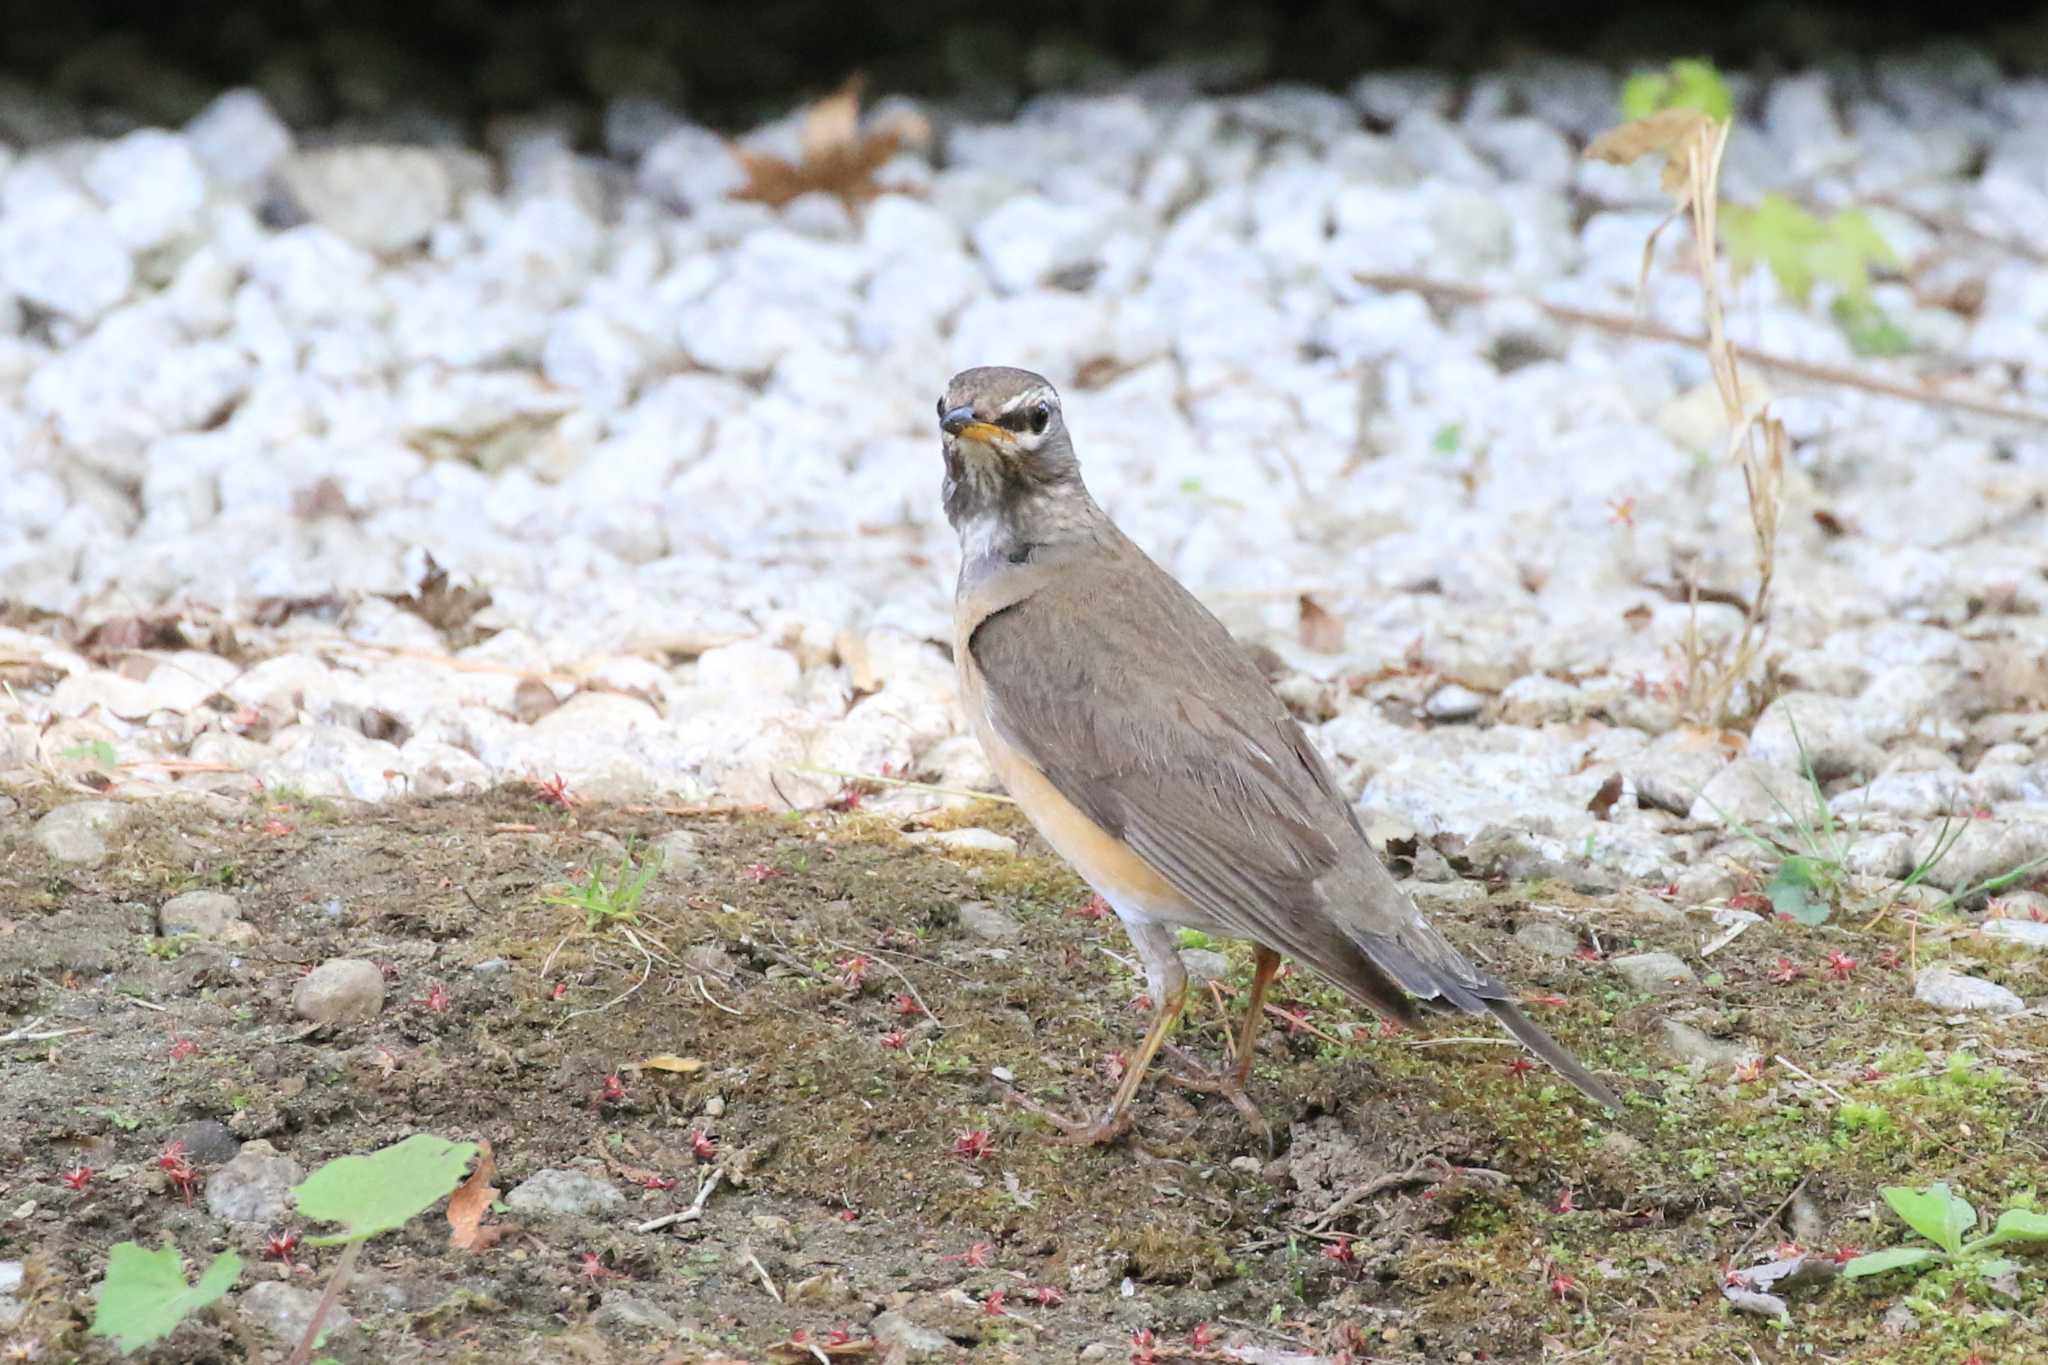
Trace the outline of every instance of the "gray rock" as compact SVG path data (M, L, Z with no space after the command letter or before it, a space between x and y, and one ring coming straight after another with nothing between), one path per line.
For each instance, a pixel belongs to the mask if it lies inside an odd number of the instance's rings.
M290 1209L289 1190L303 1179L303 1171L297 1162L278 1153L268 1142L257 1140L244 1144L234 1158L212 1173L206 1183L205 1196L208 1210L218 1217L237 1224L254 1225L272 1224L283 1218Z
M244 1321L284 1343L297 1343L311 1324L321 1297L320 1291L273 1280L262 1280L241 1293L238 1308ZM331 1341L335 1335L353 1326L353 1318L338 1305L329 1312L323 1324L322 1338Z
M949 850L1009 854L1014 855L1019 847L1014 839L982 828L971 827L958 829L915 832L904 836L905 842L917 845L930 845Z
M487 980L507 975L513 970L514 964L507 958L493 958L474 963L470 969L472 974Z
M453 204L453 183L447 166L437 153L417 147L358 145L296 153L283 162L282 179L293 197L312 220L364 250L381 253L402 252L422 244L436 225L447 219Z
M1515 942L1543 955L1561 959L1571 959L1582 946L1579 934L1568 926L1549 919L1529 919L1518 925L1513 936Z
M289 129L258 90L243 88L223 92L187 125L186 133L196 156L210 178L232 189L255 185L291 152L293 141Z
M335 959L321 964L298 982L293 993L293 1011L300 1017L316 1023L331 1024L362 1022L374 1018L382 1009L385 997L385 985L382 973L375 963L359 959Z
M1921 970L1915 980L1915 999L1931 1007L1947 1011L2015 1014L2025 1008L2024 1001L2015 993L2001 985L1959 972L1945 965L1933 965Z
M1633 990L1652 994L1669 993L1697 984L1697 979L1691 967L1674 954L1662 950L1612 957L1609 964Z
M165 902L158 912L158 933L166 938L188 933L209 939L222 939L245 934L250 928L242 921L240 907L233 896L215 891L194 891L179 895Z
M1826 694L1796 694L1778 698L1762 713L1753 729L1747 756L1800 775L1808 762L1821 782L1852 776L1869 776L1882 768L1883 749L1869 737L1854 703Z
M1672 1019L1659 1020L1659 1041L1666 1051L1682 1062L1697 1063L1711 1068L1732 1067L1758 1055L1759 1049L1744 1042L1719 1040L1688 1024Z
M218 1166L233 1160L244 1145L225 1124L216 1120L206 1119L189 1121L178 1125L164 1135L164 1143L182 1143L191 1160L202 1166Z
M652 850L659 860L659 877L665 880L688 878L700 862L700 840L694 832L678 829L669 832L654 840Z
M1022 926L1013 916L989 903L981 901L970 901L959 904L957 912L960 925L969 932L985 940L1000 942L1013 940L1021 934Z
M2006 820L1995 818L1970 820L1937 864L1929 872L1925 881L1946 890L1960 891L1975 887L2048 854L2048 821L2037 819Z
M1212 980L1227 980L1231 970L1229 961L1225 954L1210 949L1192 948L1181 948L1179 954L1191 985L1198 987Z
M959 1351L951 1338L936 1330L919 1325L900 1312L887 1311L870 1320L869 1329L876 1341L884 1347L890 1359L911 1362L952 1358Z
M36 824L33 837L48 855L59 862L85 867L96 866L108 855L107 835L121 828L132 816L132 807L120 802L101 800L74 801L49 811Z
M2024 919L2003 918L1985 921L1981 929L1985 936L2033 948L2048 950L2048 923Z
M1704 787L1686 814L1694 823L1762 827L1786 824L1788 810L1806 819L1815 819L1811 789L1804 777L1788 768L1746 756L1726 765Z
M649 1300L630 1294L607 1293L591 1320L598 1329L612 1335L669 1337L678 1333L679 1325L673 1316Z
M1636 754L1627 765L1624 772L1634 786L1640 801L1681 816L1689 813L1709 782L1729 764L1729 755L1719 732L1682 728L1665 732Z
M549 1168L537 1172L507 1193L506 1204L514 1211L527 1214L553 1216L595 1216L613 1212L626 1207L626 1197L611 1183L577 1170Z

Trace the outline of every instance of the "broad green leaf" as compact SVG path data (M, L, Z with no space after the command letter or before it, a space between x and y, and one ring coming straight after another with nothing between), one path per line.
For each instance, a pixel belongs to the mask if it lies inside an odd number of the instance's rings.
M1842 1274L1845 1278L1857 1278L1884 1273L1896 1269L1923 1266L1937 1259L1937 1253L1928 1247L1896 1247L1855 1257L1843 1265Z
M2006 1210L1999 1216L1991 1234L1980 1240L1984 1246L2015 1242L2048 1242L2048 1214L2025 1210Z
M1442 454L1452 454L1457 452L1462 438L1462 424L1452 423L1440 427L1432 438L1431 445L1434 452Z
M1726 122L1733 114L1732 94L1717 69L1708 60L1682 59L1672 62L1665 72L1640 72L1625 83L1622 95L1622 110L1625 119L1636 120L1667 109L1678 108L1695 109L1718 121Z
M1827 237L1823 225L1808 211L1782 194L1768 194L1754 207L1728 205L1721 211L1721 224L1734 274L1740 276L1760 264L1769 268L1786 298L1803 303L1810 294L1816 276L1811 258Z
M122 1242L111 1247L106 1275L100 1284L90 1335L113 1338L120 1350L126 1354L165 1338L190 1314L223 1297L235 1281L243 1263L232 1250L217 1257L194 1285L187 1285L178 1251L169 1243L152 1252L133 1242Z
M2017 1270L2017 1263L2010 1258L1996 1257L1973 1262L1976 1272L1984 1279L1995 1279Z
M1884 1187L1881 1192L1889 1205L1914 1230L1953 1255L1961 1251L1963 1235L1976 1225L1975 1211L1967 1201L1953 1194L1946 1182L1938 1182L1924 1191L1903 1187Z
M1764 891L1775 912L1789 917L1807 926L1816 926L1826 921L1832 910L1821 890L1813 861L1800 855L1783 859Z
M370 1155L343 1157L326 1163L291 1191L300 1211L312 1220L343 1224L342 1233L307 1239L311 1245L330 1245L363 1240L399 1227L449 1194L459 1185L478 1150L476 1143L457 1143L429 1134L418 1134Z

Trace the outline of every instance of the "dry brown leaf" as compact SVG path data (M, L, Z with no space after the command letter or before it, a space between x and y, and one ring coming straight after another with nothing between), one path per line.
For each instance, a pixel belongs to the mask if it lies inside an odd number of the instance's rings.
M1611 810L1621 795L1624 787L1623 777L1618 771L1605 780L1587 805L1587 810L1601 820L1609 819Z
M448 1199L447 1216L451 1229L449 1244L452 1248L480 1252L490 1249L503 1235L503 1227L483 1227L480 1222L501 1191L489 1184L495 1175L495 1160L489 1140L480 1140L478 1157L472 1173Z
M702 1070L706 1064L702 1059L671 1054L657 1054L630 1064L628 1069L641 1070L654 1070L682 1074L690 1074Z
M1672 152L1701 130L1711 130L1715 124L1705 113L1690 109L1668 109L1608 130L1594 139L1584 151L1585 158L1628 165L1647 154Z
M915 141L923 130L904 120L861 134L858 109L863 81L856 75L837 91L810 106L799 135L800 161L795 164L769 154L734 149L748 176L748 183L733 194L736 199L756 201L778 207L804 194L817 191L833 194L850 204L864 203L883 192L873 177L906 141Z
M1344 646L1345 632L1344 622L1305 593L1298 597L1298 638L1302 646L1320 653L1333 654L1341 652Z

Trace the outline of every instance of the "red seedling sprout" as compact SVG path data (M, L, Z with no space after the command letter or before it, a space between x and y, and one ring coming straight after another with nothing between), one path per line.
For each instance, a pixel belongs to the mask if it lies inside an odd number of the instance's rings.
M1839 950L1831 950L1826 954L1825 965L1827 973L1832 980L1839 982L1847 981L1859 967L1857 959Z
M267 1258L279 1261L290 1271L296 1270L293 1260L293 1255L299 1244L299 1237L296 1231L288 1230L280 1234L268 1237L264 1254Z
M626 1100L627 1092L622 1076L616 1072L611 1072L603 1078L601 1093L602 1102L608 1104L620 1103Z
M907 1031L898 1029L884 1034L879 1040L881 1046L886 1049L895 1050L904 1050L907 1046L909 1035Z
M848 990L853 991L859 990L873 965L873 961L867 954L855 953L839 961L836 965L837 974Z
M1574 1192L1571 1186L1567 1185L1562 1188L1557 1198L1551 1206L1551 1212L1555 1214L1567 1214L1577 1211Z
M952 1146L952 1154L971 1160L987 1159L995 1153L995 1143L988 1130L970 1130L958 1134Z
M1524 1079L1536 1068L1528 1057L1519 1055L1503 1064L1509 1076L1519 1079Z
M756 862L744 867L743 874L746 878L758 884L786 875L782 870L762 862Z
M1131 1337L1131 1353L1129 1359L1132 1365L1157 1365L1156 1340L1151 1329L1138 1329Z
M1065 1302L1065 1294L1054 1286L1045 1283L1027 1291L1027 1296L1034 1300L1039 1306L1046 1308L1056 1308Z
M1073 909L1070 913L1076 916L1092 920L1100 920L1112 912L1108 904L1100 895L1091 895L1088 899Z
M677 1187L678 1182L675 1177L655 1173L645 1176L642 1182L642 1188L658 1192L672 1190Z
M918 1003L915 997L907 992L895 994L891 1005L896 1015L905 1018L914 1018L924 1013L923 1007Z
M1806 968L1793 962L1789 958L1781 956L1777 959L1775 968L1768 974L1768 980L1779 985L1788 985L1798 980L1806 975Z
M1196 1323L1189 1333L1189 1342L1192 1349L1202 1351L1210 1348L1216 1340L1213 1328L1206 1322Z
M450 1008L451 997L441 981L431 981L424 996L416 998L414 1002L431 1012L445 1012Z
M993 1264L996 1249L992 1243L985 1241L978 1241L973 1243L962 1253L948 1255L941 1259L960 1261L966 1268L987 1268Z
M564 779L557 773L545 780L533 778L533 785L542 803L567 811L578 804L578 799L570 791Z
M69 1189L75 1191L83 1191L90 1183L95 1172L87 1165L81 1163L71 1171L61 1174L58 1179Z
M985 1314L991 1316L1006 1316L1005 1301L1006 1294L1004 1290L999 1289L989 1293L982 1302L982 1309Z
M715 1163L718 1157L716 1145L707 1133L702 1128L692 1130L689 1141L693 1152L697 1159L706 1163Z

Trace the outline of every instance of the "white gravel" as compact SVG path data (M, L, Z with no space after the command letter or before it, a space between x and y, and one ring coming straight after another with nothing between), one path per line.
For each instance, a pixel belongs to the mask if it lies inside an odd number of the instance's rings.
M1813 799L1796 768L1805 744L1833 809L1906 860L1944 810L1975 817L1944 886L2048 852L2048 430L1763 374L1794 437L1768 668L1783 693L1747 738L1679 729L1689 608L1665 591L1686 565L1715 588L1751 589L1749 528L1698 353L1555 325L1516 295L1629 314L1642 241L1664 212L1649 172L1580 163L1575 153L1616 109L1617 73L1542 62L1477 78L1369 76L1345 96L1290 88L1230 99L1134 91L1044 100L1002 125L952 121L883 168L884 195L854 209L815 193L778 210L728 199L745 172L725 141L644 100L607 112L608 158L577 154L569 130L531 119L492 127L480 151L298 139L255 93L228 91L188 127L0 150L0 596L23 624L0 629L0 774L88 779L111 799L173 792L234 802L267 785L372 801L558 775L583 796L819 804L841 792L840 770L975 787L991 779L957 715L946 649L954 545L939 513L932 397L961 365L1022 363L1060 382L1092 487L1125 527L1247 637L1280 651L1283 681L1378 828L1476 836L1495 825L1627 877L1662 880ZM1760 114L1730 147L1727 192L1866 206L1913 281L1881 280L1876 300L1933 358L1860 360L1828 315L1828 289L1797 307L1759 273L1733 292L1736 337L1776 352L2048 406L2048 268L1991 240L2037 241L2048 204L2037 82L1987 79L1984 57L1900 58L1744 86ZM407 606L431 559L490 602L446 634ZM1700 304L1672 231L1643 305L1648 317L1693 331ZM1354 271L1416 271L1504 296L1458 309L1358 285ZM1303 592L1342 627L1332 653L1296 641ZM1734 610L1708 602L1698 614L1710 637L1729 630ZM1624 792L1603 820L1587 804L1619 772ZM900 790L875 800L906 810L937 798ZM788 120L747 143L787 151Z

